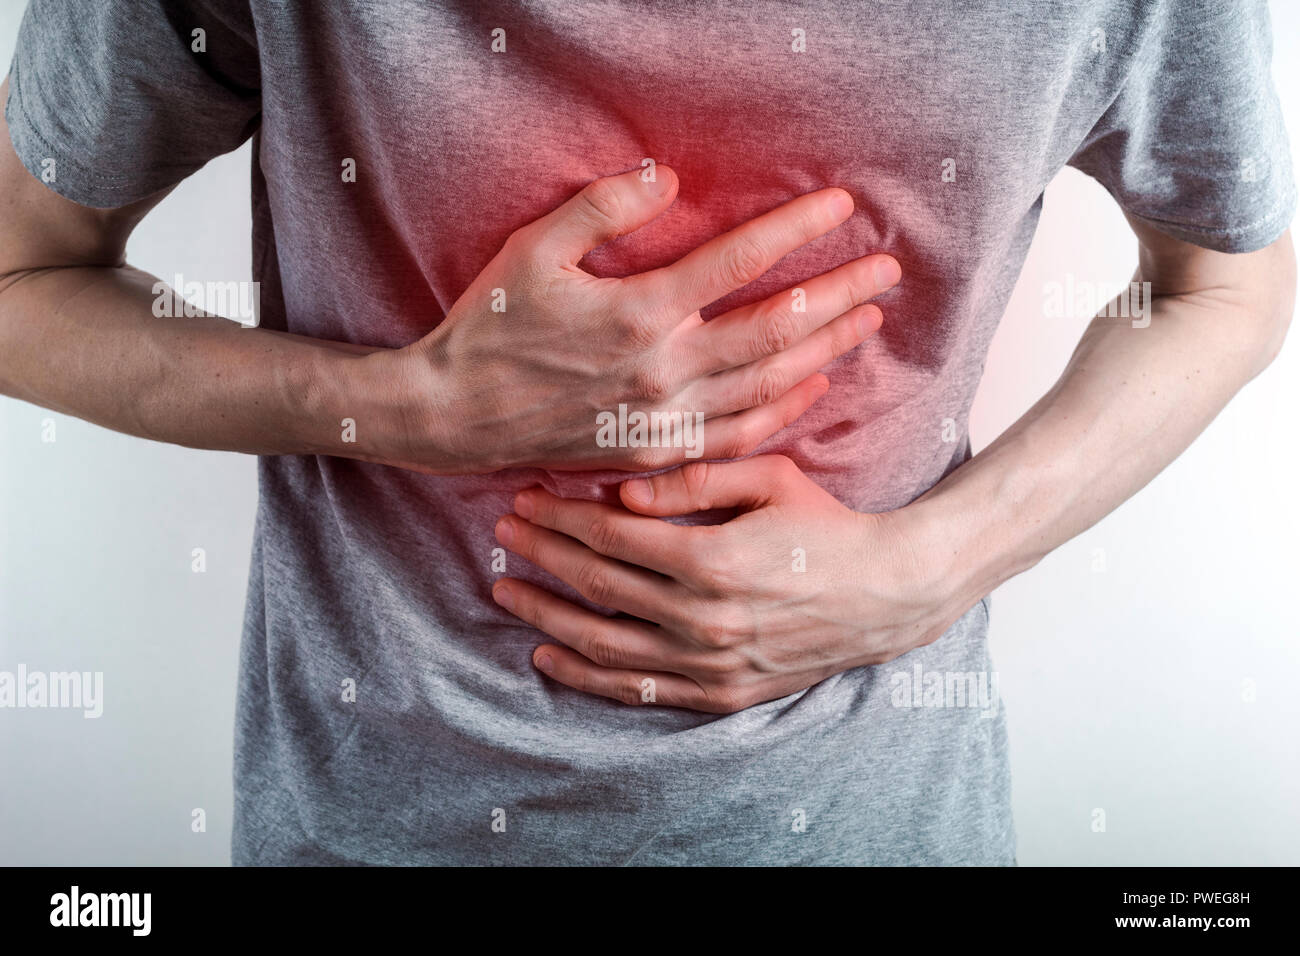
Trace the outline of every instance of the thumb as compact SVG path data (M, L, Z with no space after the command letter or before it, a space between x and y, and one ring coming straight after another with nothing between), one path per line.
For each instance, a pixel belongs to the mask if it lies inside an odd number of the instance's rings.
M789 458L779 455L766 455L733 462L693 462L676 469L647 478L630 479L622 484L620 491L622 501L629 509L645 515L665 517L721 508L757 509L781 497L790 486L790 479L799 474L798 467Z
M592 181L565 203L526 228L533 233L547 258L575 264L588 252L619 236L630 233L649 223L671 205L676 196L678 180L674 172L666 166L657 165ZM644 181L643 176L653 175L654 181Z

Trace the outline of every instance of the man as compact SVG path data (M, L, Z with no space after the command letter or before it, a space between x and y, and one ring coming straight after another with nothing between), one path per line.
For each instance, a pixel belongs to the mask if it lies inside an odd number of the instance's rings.
M992 3L725 5L426 4L405 0L304 9L272 2L80 5L38 0L28 10L9 80L0 263L0 384L3 392L147 438L260 454L261 493L239 682L235 863L1014 863L1005 724L1000 707L910 707L891 674L989 676L987 593L1111 511L1172 460L1278 351L1292 311L1294 183L1268 67L1268 21L1263 3ZM1126 210L1140 241L1141 316L1118 306L1095 320L1057 386L995 443L972 459L965 424L989 342L1033 233L1046 183L1067 163L1096 176ZM261 328L154 315L155 283L122 261L128 233L176 182L253 135L254 265L262 296ZM633 415L680 415L656 448Z

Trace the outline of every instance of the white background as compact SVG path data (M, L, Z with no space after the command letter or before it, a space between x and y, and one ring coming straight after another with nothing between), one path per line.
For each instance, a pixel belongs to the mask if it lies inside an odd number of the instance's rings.
M1300 705L1296 599L1300 586L1300 514L1294 494L1300 466L1300 344L1291 340L1278 361L1246 388L1191 449L1131 502L994 595L992 644L1011 730L1015 812L1022 864L1300 864ZM0 669L105 671L107 700L103 717L86 721L78 711L0 711L0 862L40 864L225 864L229 858L233 710L237 654L256 495L253 457L188 450L129 438L18 402L0 398ZM1018 417L1059 375L1087 320L1043 318L1043 285L1066 277L1126 282L1136 261L1136 243L1117 209L1098 184L1067 170L1049 187L1038 237L992 351L972 420L977 450ZM128 249L132 263L170 281L172 277L249 277L248 146L213 162L175 191L137 230ZM1300 3L1274 2L1275 73L1293 143L1300 140ZM19 0L0 0L0 69L10 61L21 13ZM189 555L196 546L207 551L207 573L192 574ZM206 811L207 832L191 832L192 809ZM56 419L57 441L40 441L45 418ZM1093 830L1096 809L1105 811L1105 833Z

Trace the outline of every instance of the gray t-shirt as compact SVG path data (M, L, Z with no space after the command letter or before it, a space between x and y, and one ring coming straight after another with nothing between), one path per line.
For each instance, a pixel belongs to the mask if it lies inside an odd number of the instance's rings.
M17 152L34 175L54 157L57 193L89 206L120 206L176 182L253 135L254 260L266 327L337 340L400 347L430 331L512 230L555 207L587 181L656 159L680 173L680 199L660 220L593 253L586 262L597 274L626 274L669 262L706 239L806 190L842 185L858 202L851 220L717 307L746 303L867 252L889 251L903 263L903 283L881 299L887 324L872 340L830 366L831 393L762 449L786 454L847 506L869 512L903 507L969 457L966 422L988 347L1034 232L1046 184L1068 163L1096 177L1128 212L1181 239L1230 253L1260 248L1286 229L1295 201L1287 144L1269 74L1270 38L1265 4L1243 0L921 0L881 3L810 0L795 9L773 2L432 2L409 0L299 4L270 0L101 3L35 0L22 26L6 112ZM987 600L975 606L940 640L883 666L852 669L799 693L728 716L620 704L572 691L541 676L529 656L542 637L491 602L493 527L519 489L537 483L560 494L610 500L620 474L513 470L486 476L436 478L335 457L264 457L238 696L234 857L236 863L1013 863L1006 730L987 651ZM506 572L574 593L512 556ZM356 182L341 176L344 159L356 160Z

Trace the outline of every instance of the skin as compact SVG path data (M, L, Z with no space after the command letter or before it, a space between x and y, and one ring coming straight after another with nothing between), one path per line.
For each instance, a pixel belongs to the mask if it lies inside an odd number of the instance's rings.
M778 258L848 217L841 189L809 194L697 250L672 267L623 280L596 279L577 268L582 252L647 222L670 204L677 183L660 165L660 192L631 175L598 181L560 209L517 232L432 334L404 349L377 349L192 318L153 318L152 278L124 264L125 239L162 194L120 210L90 210L62 199L27 174L0 133L0 392L133 434L198 447L271 454L341 454L433 473L473 473L522 464L655 470L679 464L681 449L596 449L590 412L619 405L708 412L706 458L740 458L803 412L827 387L815 370L868 337L882 318L866 301L899 280L899 265L884 255L855 261L807 283L808 312L794 313L788 293L702 324L698 308L764 273ZM535 665L570 687L634 704L647 704L645 680L654 680L653 703L725 714L789 694L850 667L881 663L936 639L980 598L1113 510L1171 462L1280 348L1294 307L1295 266L1289 233L1258 253L1225 255L1180 242L1133 221L1140 245L1139 281L1151 281L1155 296L1149 328L1098 316L1056 386L999 439L917 501L892 513L859 514L847 509L780 456L691 464L621 487L622 508L525 491L497 528L502 543L621 617L596 615L519 580L501 579L492 592L499 603L554 639L535 651ZM735 508L736 518L701 529L667 524L662 517L718 507ZM490 311L489 292L510 289L512 330ZM340 445L337 424L346 416L361 422L356 445ZM530 324L530 355L517 356L518 320ZM794 547L807 553L806 572L789 570Z
M619 615L612 618L590 612L524 581L503 578L493 587L496 602L552 638L534 651L534 666L571 688L640 706L676 706L723 715L796 692L849 667L882 663L937 639L979 599L1109 513L1139 490L1185 449L1242 386L1270 364L1280 348L1294 310L1295 260L1289 232L1264 249L1247 254L1222 254L1174 240L1131 218L1141 251L1135 280L1152 282L1151 325L1135 329L1128 318L1095 317L1055 386L997 440L913 503L889 513L861 514L844 507L780 455L724 463L700 462L621 485L621 507L558 498L539 489L524 490L496 528L500 543ZM716 526L682 527L659 519L717 507L739 509L735 518ZM807 571L792 574L790 554L798 546L806 551Z
M854 202L845 190L827 189L804 195L694 250L672 266L622 279L595 277L579 268L579 260L594 247L648 223L668 207L677 191L673 170L659 165L656 183L641 182L639 170L596 181L557 211L517 231L471 285L437 329L402 355L408 394L429 394L438 385L438 418L453 425L436 429L421 421L400 463L415 464L452 451L457 470L482 471L523 464L570 470L617 466L646 471L683 461L683 448L603 449L593 441L594 413L626 402L642 411L705 413L703 456L722 459L747 454L803 412L827 387L817 370L879 329L881 310L866 301L897 283L902 270L889 256L867 256L803 283L807 310L796 313L791 289L704 323L699 309L758 278L786 254L834 228L851 214ZM508 288L508 317L491 311L492 289ZM522 313L528 329L528 347L522 350L514 310Z
M881 325L882 313L867 301L899 281L901 269L887 254L855 259L803 284L807 309L796 312L790 291L703 322L698 309L759 277L783 256L840 225L853 211L849 193L833 187L805 195L702 245L669 267L620 279L594 277L577 266L583 254L654 219L673 203L678 179L661 165L655 183L643 183L638 171L595 181L558 209L516 231L430 334L404 348L390 349L327 341L201 317L154 317L154 278L125 264L124 250L131 231L165 193L120 209L88 209L62 198L31 176L14 153L5 122L0 122L0 392L129 434L196 447L266 454L324 454L356 458L436 474L482 473L517 466L651 470L686 461L686 448L600 448L594 441L595 411L624 403L641 410L705 414L703 454L714 459L743 456L803 413L828 387L818 369L866 339ZM507 315L491 311L493 288L507 289ZM341 441L344 418L356 421L356 442Z

